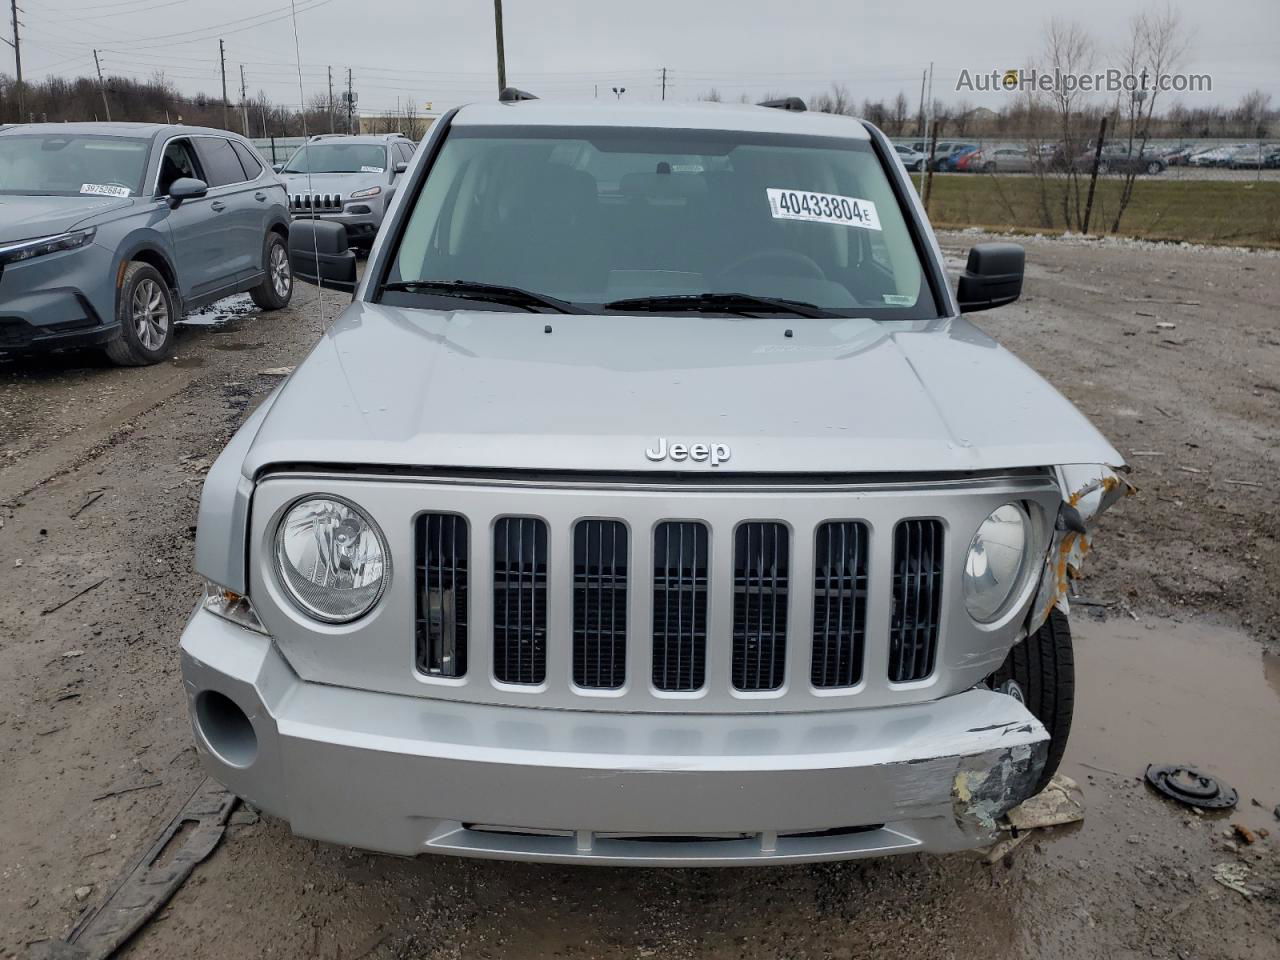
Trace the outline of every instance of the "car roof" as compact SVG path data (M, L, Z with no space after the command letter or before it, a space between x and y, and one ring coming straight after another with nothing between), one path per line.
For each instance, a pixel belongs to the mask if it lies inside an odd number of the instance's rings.
M862 123L848 116L809 111L800 112L752 105L703 102L684 103L550 100L535 99L513 102L478 102L461 107L451 122L458 126L586 126L687 129L847 137L867 141L870 137Z
M340 141L361 144L383 145L391 141L408 140L403 134L397 133L393 134L319 134L311 136L307 142L314 143L334 141Z
M160 136L197 135L213 135L242 139L238 133L212 128L174 124L117 122L74 122L62 123L19 124L9 127L0 127L0 135L44 134L57 133L68 135L94 135L136 139L141 138L152 139Z

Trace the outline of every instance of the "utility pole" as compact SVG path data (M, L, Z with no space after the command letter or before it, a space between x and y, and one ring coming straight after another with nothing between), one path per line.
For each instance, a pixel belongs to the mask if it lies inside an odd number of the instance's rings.
M109 123L111 120L111 115L101 68L97 49L93 49L93 55L101 92L106 118Z
M247 102L247 93L244 66L240 64L241 88L242 134L248 138L249 134Z
M229 128L229 108L227 94L227 90L225 68L225 47L224 42L221 38L219 41L223 106L224 118L224 129Z
M328 66L328 109L330 133L332 134L336 132L334 126L334 108L332 67Z
M352 70L348 67L347 102L347 132L349 135L354 133L353 118L355 100L352 85Z
M925 88L927 71L922 70L922 77L920 98L919 121L917 131L919 136L924 136L924 106Z
M14 56L18 105L18 120L21 122L25 109L20 45L18 11L17 0L10 0L12 17L12 41L6 41L14 49Z
M506 76L502 6L502 0L494 0L498 82L499 93L507 86Z
M663 67L662 70L662 90L661 99L665 101L667 74L667 68Z

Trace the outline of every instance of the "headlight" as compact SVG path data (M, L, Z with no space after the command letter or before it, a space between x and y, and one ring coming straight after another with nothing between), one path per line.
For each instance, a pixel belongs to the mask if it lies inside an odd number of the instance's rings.
M78 248L91 242L96 233L96 227L83 230L73 231L57 235L37 238L0 246L0 264L17 262L56 252Z
M352 192L347 199L351 200L355 200L371 198L380 194L382 189L379 185L368 188Z
M963 587L966 609L975 622L990 623L1003 614L1012 595L1023 579L1022 575L1031 538L1030 518L1021 506L1011 503L999 507L984 520L973 537L966 557L963 580Z
M313 497L295 503L279 523L275 537L275 557L280 579L293 602L309 616L326 623L344 623L363 616L377 603L390 577L390 557L383 534L370 518L350 503L331 497Z

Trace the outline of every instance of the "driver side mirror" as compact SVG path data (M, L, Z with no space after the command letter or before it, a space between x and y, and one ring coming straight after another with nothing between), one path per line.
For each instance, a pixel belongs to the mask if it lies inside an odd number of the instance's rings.
M168 201L170 208L175 209L187 200L202 198L207 195L208 187L207 182L194 178L182 177L173 181L169 188Z
M976 245L970 249L965 271L960 275L957 288L957 298L961 312L965 313L996 308L1015 302L1020 296L1024 276L1025 250L1018 244L996 242Z
M288 241L290 265L294 276L301 280L321 287L353 292L357 281L356 255L350 250L346 227L342 224L321 220L294 220L290 228Z
M408 163L404 162L397 162L393 168L396 175L402 174L408 170Z
M272 163L272 170L278 174L282 172L284 167L284 163L282 162Z

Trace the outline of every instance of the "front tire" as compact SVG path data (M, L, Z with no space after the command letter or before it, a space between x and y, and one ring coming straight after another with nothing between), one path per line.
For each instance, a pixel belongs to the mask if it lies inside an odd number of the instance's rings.
M115 338L105 343L105 352L113 363L123 366L137 366L155 364L166 358L172 350L177 312L173 294L164 278L154 266L136 261L127 265L117 296L116 316L119 326Z
M1060 765L1070 733L1074 702L1074 657L1070 626L1067 616L1055 608L1037 632L1013 648L1004 663L991 678L992 688L1020 695L1028 710L1040 720L1050 735L1049 747L1044 769L1036 787L1037 793L1048 784Z
M286 244L281 236L273 231L267 234L264 252L264 262L266 275L260 284L249 292L253 302L264 310L278 310L287 306L290 302L293 290L293 279Z

